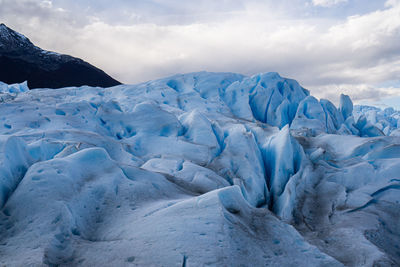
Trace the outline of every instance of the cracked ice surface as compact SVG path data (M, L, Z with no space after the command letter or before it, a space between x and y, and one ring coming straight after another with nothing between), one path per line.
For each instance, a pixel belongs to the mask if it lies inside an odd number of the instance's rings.
M202 72L180 75L136 85L123 85L107 89L87 87L27 91L26 84L0 86L0 264L10 266L188 266L377 266L400 265L400 226L398 218L400 211L400 137L396 137L396 111L384 117L364 107L354 109L350 98L342 95L339 109L327 100L317 100L294 80L282 78L275 72L246 77L238 74Z

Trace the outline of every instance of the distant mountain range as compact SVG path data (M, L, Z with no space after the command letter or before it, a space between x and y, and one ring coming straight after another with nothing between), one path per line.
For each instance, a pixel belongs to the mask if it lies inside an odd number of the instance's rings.
M104 87L109 87L121 84L120 82L114 79L101 70L81 59L44 50L36 46L25 36L11 29L4 24L0 24L0 81L10 84L15 83L20 83L27 80L30 89L39 88L59 88L73 86L80 86L84 85Z

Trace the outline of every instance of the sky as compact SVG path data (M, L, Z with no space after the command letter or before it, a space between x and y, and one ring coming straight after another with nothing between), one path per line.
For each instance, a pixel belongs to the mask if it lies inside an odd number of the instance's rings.
M282 76L295 79L318 98L326 98L337 104L340 93L349 94L355 103L394 107L400 110L400 0L237 0L82 0L77 1L63 0L0 0L0 22L27 36L34 43L41 48L79 57L100 68L123 83L138 83L175 74L199 71L234 72L249 75L272 71L279 72Z

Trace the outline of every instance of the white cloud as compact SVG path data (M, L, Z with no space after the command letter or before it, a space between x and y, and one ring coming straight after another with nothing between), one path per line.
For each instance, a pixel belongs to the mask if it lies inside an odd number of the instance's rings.
M390 7L395 6L400 4L400 0L387 0L385 4L386 7Z
M349 1L347 0L312 0L313 5L318 6L326 7L330 7L341 3L345 3Z

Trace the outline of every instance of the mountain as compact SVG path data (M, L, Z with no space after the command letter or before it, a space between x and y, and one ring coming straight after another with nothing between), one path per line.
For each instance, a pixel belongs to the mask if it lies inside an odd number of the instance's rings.
M122 85L111 88L73 87L56 90L28 90L26 84L0 85L0 265L13 266L308 266L400 266L400 177L400 160L399 113L393 110L380 110L369 107L354 107L349 96L341 95L338 108L327 100L315 98L295 80L282 77L277 73L262 73L249 77L238 74L201 72L178 75L135 85Z
M80 59L72 57L67 55L63 55L53 52L46 51L36 46L26 37L14 31L3 24L0 24L0 81L7 83L19 83L27 80L29 88L59 88L71 86L80 86L84 85L104 87L109 87L121 84L101 70Z

